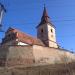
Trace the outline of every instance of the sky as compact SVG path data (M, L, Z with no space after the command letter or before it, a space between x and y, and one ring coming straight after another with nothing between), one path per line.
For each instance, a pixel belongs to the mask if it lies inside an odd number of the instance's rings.
M40 22L43 11L44 4L46 5L47 11L51 21L55 26L56 28L56 34L57 42L62 48L67 49L71 51L75 52L75 0L0 0L0 1L5 7L7 11L4 15L3 18L2 22L3 26L3 30L5 31L9 28L7 27L11 27L16 28L24 32L33 36L34 37L36 37L37 31L36 32L36 27L39 23ZM0 32L0 40L4 37L4 33Z

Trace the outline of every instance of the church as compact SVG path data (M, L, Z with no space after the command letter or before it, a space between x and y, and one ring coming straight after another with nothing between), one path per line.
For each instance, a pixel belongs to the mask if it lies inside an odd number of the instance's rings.
M37 38L32 38L34 37L30 36L29 35L24 33L19 30L12 28L11 27L6 31L5 36L2 40L2 45L40 45L48 47L58 48L59 47L57 43L56 42L56 38L55 27L50 21L50 19L47 13L46 7L44 5L44 9L43 14L41 20L41 21L37 27L36 26L37 30Z
M37 27L36 26L37 32L37 38L32 37L32 36L21 31L17 29L9 27L7 31L6 30L5 35L3 39L2 40L0 48L0 66L3 67L0 71L0 74L3 75L75 75L75 63L74 65L75 59L75 54L65 49L60 48L60 47L57 42L56 39L56 31L55 27L51 22L48 14L47 11L46 7L44 6L43 14L41 18L41 20ZM8 67L7 68L7 69L4 68Z

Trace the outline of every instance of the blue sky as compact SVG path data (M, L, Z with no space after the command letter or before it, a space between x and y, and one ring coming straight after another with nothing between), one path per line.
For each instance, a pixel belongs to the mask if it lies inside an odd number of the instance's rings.
M36 28L35 28L39 23L40 22L43 10L44 4L45 3L48 13L50 17L50 19L52 22L56 27L56 35L58 44L62 47L66 49L68 49L75 52L75 0L0 0L1 3L3 3L7 11L4 15L4 17L2 22L4 26L3 27L4 30L6 31L8 28L9 27L17 28L24 32L29 34L35 37L36 37ZM4 36L4 35L5 34L0 32L0 39Z

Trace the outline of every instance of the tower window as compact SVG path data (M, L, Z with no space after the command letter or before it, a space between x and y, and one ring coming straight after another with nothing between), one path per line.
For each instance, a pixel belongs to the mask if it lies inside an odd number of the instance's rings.
M41 33L43 33L43 29L41 29Z
M51 29L52 34L53 32L53 30Z

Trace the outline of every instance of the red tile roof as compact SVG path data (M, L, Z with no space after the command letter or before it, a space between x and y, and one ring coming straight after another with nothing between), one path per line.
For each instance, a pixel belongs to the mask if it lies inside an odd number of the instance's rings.
M16 38L21 42L26 43L31 45L35 45L33 44L38 45L43 45L44 46L43 42L39 39L33 37L25 33L24 33L17 29L11 28L9 28L6 33L10 32L15 33L16 33Z

